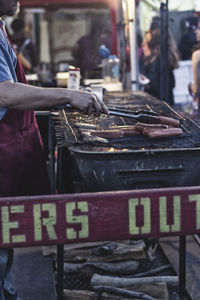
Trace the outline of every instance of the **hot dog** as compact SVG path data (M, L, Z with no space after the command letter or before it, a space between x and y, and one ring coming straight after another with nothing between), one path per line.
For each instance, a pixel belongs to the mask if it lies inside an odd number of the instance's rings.
M131 135L129 136L133 135L137 135L140 134L140 131L135 128L135 125L123 125L119 126L111 126L110 129L114 130L119 129L117 130L121 130L125 133L123 134L127 136Z
M140 133L141 132L134 128L127 128L129 127L123 129L124 135L129 136L135 135L139 135Z
M173 118L169 118L164 116L159 116L160 122L161 124L165 124L173 127L179 127L180 122L179 121L179 120Z
M140 133L141 131L142 133L145 128L149 129L147 128L152 129L159 129L168 128L168 125L162 124L151 124L141 123L139 122L135 124L135 129L140 131Z
M183 132L182 129L178 128L174 128L160 129L150 129L145 128L142 133L151 139L158 138L165 138L169 137L178 136L182 135Z
M109 138L120 138L124 137L124 132L121 130L115 129L111 129L113 130L99 130L91 131L90 135L101 137L106 139Z

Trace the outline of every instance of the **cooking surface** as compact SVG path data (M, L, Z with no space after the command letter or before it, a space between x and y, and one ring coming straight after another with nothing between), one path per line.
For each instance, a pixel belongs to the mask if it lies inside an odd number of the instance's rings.
M65 165L66 169L69 168L69 161L74 163L70 170L78 170L74 174L70 174L69 178L77 184L79 192L85 192L155 188L200 185L200 167L199 163L200 155L200 127L187 117L178 114L164 102L158 100L143 92L133 92L131 93L109 93L105 95L104 100L110 109L113 107L134 112L143 111L153 111L161 115L179 120L183 133L180 137L161 138L152 140L141 134L117 139L103 139L90 135L91 130L98 129L107 129L112 125L134 125L137 121L130 118L102 115L97 118L80 114L80 113L62 109L56 113L55 120L55 127L58 146L64 146L66 156L67 152L66 146L70 150L71 156ZM64 186L68 180L64 180L63 185Z
M159 138L152 140L143 135L142 134L115 139L103 139L95 136L91 136L90 133L93 130L109 129L110 126L121 125L134 125L137 121L133 119L125 117L107 115L102 115L97 118L79 113L66 108L59 111L59 115L55 119L55 127L58 146L74 146L87 151L106 151L112 147L123 151L130 150L168 149L193 148L200 147L200 127L188 117L180 115L164 102L160 101L146 93L140 91L128 93L122 92L106 93L104 96L104 100L109 108L116 108L123 111L127 111L136 114L141 112L148 113L156 113L163 116L170 117L180 120L180 127L183 131L182 135L177 137Z

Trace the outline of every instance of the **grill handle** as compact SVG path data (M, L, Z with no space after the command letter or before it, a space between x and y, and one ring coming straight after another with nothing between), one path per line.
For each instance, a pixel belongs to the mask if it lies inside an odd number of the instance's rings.
M179 166L181 167L168 168L158 169L148 169L132 170L119 170L114 173L122 176L125 175L125 176L128 175L126 176L133 174L137 174L146 173L144 172L149 173L154 173L165 172L169 173L174 172L184 172L185 170L183 166Z

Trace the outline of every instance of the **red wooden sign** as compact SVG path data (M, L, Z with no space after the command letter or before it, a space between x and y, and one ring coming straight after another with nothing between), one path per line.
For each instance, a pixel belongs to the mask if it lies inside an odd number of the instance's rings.
M190 187L186 188L174 188L130 191L61 195L9 198L0 198L0 247L13 247L80 242L143 238L148 237L156 237L200 233L200 187Z

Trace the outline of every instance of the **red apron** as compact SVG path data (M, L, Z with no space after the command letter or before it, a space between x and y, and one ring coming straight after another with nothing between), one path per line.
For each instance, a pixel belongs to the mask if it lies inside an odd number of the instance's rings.
M50 194L49 184L43 148L41 138L33 110L25 111L12 109L8 109L8 111L0 122L0 197L12 196L35 195ZM20 62L18 61L16 69L16 73L18 81L19 82L27 84L23 68Z

